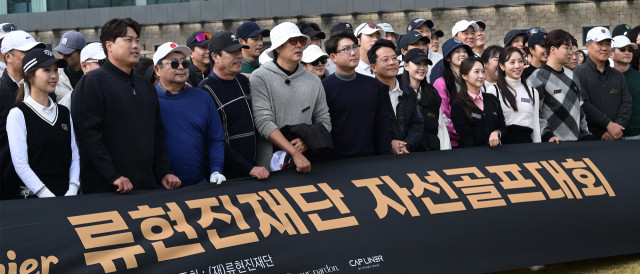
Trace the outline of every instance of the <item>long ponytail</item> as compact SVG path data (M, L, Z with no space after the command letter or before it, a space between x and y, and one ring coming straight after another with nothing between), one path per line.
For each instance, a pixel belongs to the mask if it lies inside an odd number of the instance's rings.
M16 99L14 103L14 105L18 105L20 103L24 101L26 90L30 90L30 80L32 80L35 76L37 68L33 69L33 68L27 72L23 75L23 79L20 83L19 86L20 86L18 91L16 95Z

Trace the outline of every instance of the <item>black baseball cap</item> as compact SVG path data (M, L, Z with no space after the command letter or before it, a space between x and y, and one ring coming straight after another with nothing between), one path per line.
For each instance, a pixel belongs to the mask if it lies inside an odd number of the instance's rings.
M349 23L345 22L341 22L336 24L331 28L331 34L343 31L347 31L353 33L353 25Z
M187 38L186 45L187 47L191 48L195 46L198 47L204 47L208 45L211 35L209 33L201 31L198 31L193 33ZM198 38L199 34L201 39L202 38L200 42L198 42Z
M474 22L480 27L478 28L481 28L482 30L486 30L486 24L485 22L481 20L478 20Z
M426 36L422 36L419 32L415 31L409 31L403 36L402 37L398 43L399 48L403 49L408 47L408 46L413 44L421 40L428 44L430 43L430 39Z
M232 32L226 31L222 31L224 32L219 32L213 35L209 43L208 48L210 52L220 51L220 50L228 52L233 52L241 48L249 49L249 46L240 44L237 37Z
M632 28L628 25L626 24L622 24L617 26L611 31L611 35L612 37L621 36L619 35L627 36L627 34L629 34Z
M529 37L528 42L528 47L532 48L534 45L538 45L544 47L544 41L546 37L546 34L539 32L537 33L535 33Z
M246 21L239 26L236 31L238 38L247 39L245 38L255 37L261 34L262 34L263 37L269 37L270 35L270 30L266 29L260 29L260 27L255 22L251 21Z
M444 37L444 32L442 30L430 29L431 35L437 34L438 36L438 38L440 38Z
M506 35L504 39L504 45L507 46L508 46L515 37L519 35L523 35L524 38L525 34L525 33L520 30L517 30L513 29L515 30L510 30Z
M405 62L412 62L416 64L417 64L423 60L427 60L427 65L432 65L432 61L429 59L427 55L422 49L415 48L408 51L403 58L404 63Z
M421 26L426 23L429 28L433 28L434 27L434 23L430 20L426 20L421 18L415 18L408 24L407 29L408 32L420 27Z
M314 28L310 25L307 25L305 29L301 31L302 33L303 34L309 36L310 38L313 37L317 37L320 39L325 39L326 37L325 33L320 30L318 30Z
M24 57L22 63L23 69L23 73L27 72L34 67L48 67L54 64L57 64L59 68L64 68L68 66L68 62L63 59L58 59L54 57L51 51L41 48L35 48L27 53Z

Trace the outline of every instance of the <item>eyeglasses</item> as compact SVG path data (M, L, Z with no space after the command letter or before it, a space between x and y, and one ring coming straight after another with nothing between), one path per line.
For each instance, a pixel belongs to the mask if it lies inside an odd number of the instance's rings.
M179 65L181 64L183 68L187 69L189 67L190 63L191 62L185 59L184 59L181 61L180 61L176 59L172 59L169 63L164 63L166 64L170 64L172 69L178 69Z
M395 55L388 58L384 58L379 62L383 64L383 65L387 65L391 63L399 62L398 57ZM377 60L376 62L373 63L377 63Z
M576 52L577 52L578 48L577 50L577 47L573 46L569 47L568 45L567 50L567 52L570 54L572 54Z
M536 33L540 33L547 34L547 31L545 29L537 27L536 27L529 29L527 32L527 37L529 37Z
M356 45L358 44L349 47L346 47L340 50L337 50L336 53L345 52L347 54L348 54L353 51L356 52L360 47L360 45Z
M293 37L288 40L288 41L290 44L295 46L298 42L299 42L301 46L305 46L307 42L307 38L305 37Z
M202 42L206 40L210 40L212 36L210 33L208 33L204 32L197 35L192 41L193 42L194 40L198 42Z
M101 67L105 62L105 60L86 60L85 63L99 63L97 64Z
M321 63L321 64L325 65L327 63L328 59L326 56L325 57L321 57L310 63L309 64L313 65L311 66L316 66Z
M2 30L5 34L6 33L13 31L18 30L20 29L14 24L6 24L2 26Z

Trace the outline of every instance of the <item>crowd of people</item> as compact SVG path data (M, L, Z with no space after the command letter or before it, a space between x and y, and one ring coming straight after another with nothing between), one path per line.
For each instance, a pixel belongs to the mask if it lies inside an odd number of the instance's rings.
M173 189L200 184L220 184L228 179L248 177L267 179L271 172L291 168L307 174L314 163L380 155L526 143L640 139L640 79L638 51L640 26L633 28L624 24L614 28L594 27L586 35L586 55L573 35L561 29L547 31L537 26L526 31L512 30L505 34L504 46L488 45L484 32L490 27L483 20L457 22L452 28L452 36L439 44L445 33L432 21L419 18L408 21L402 36L387 23L337 23L326 34L317 24L309 22L284 22L268 30L249 20L240 25L235 33L198 31L188 36L185 41L169 41L158 47L152 58L140 58L141 26L132 18L115 18L105 23L100 32L100 42L87 44L85 37L77 31L66 32L55 49L62 58L58 59L42 44L10 22L0 25L1 62L0 93L0 199L38 198L151 189ZM266 48L264 38L270 37L270 47Z

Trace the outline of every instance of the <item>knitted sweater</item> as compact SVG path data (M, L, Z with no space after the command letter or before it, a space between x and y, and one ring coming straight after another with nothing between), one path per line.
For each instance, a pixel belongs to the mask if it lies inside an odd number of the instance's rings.
M568 77L563 70L557 71L545 64L533 72L531 76L527 79L527 84L539 91L542 105L540 112L540 124L542 139L544 143L554 136L563 141L575 141L591 137L591 133L587 129L586 117L582 108L583 101L578 81Z

